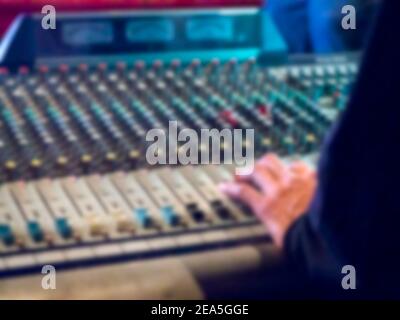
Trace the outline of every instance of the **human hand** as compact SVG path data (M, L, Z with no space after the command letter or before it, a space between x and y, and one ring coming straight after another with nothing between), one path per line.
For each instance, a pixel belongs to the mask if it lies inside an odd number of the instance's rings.
M257 162L253 171L249 176L237 176L236 181L220 185L220 190L229 196L242 202L251 208L254 212L267 227L275 243L282 248L285 235L292 223L307 210L314 195L317 183L316 178L315 171L310 168L304 162L298 161L288 165L284 164L275 154L268 154L262 158Z

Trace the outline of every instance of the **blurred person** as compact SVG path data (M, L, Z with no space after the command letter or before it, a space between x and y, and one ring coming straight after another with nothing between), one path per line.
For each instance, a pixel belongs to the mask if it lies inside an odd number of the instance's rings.
M400 69L400 44L394 40L400 29L399 15L400 5L398 1L387 0L383 2L378 23L361 68L358 81L349 104L329 136L322 150L317 177L309 167L300 161L287 166L276 155L267 155L259 160L252 174L246 177L237 177L235 182L224 184L220 186L226 194L247 204L267 227L273 240L282 253L291 274L307 283L301 289L301 296L318 298L325 297L400 298L400 240L399 236L400 220L400 152L397 147L400 137L400 109L398 105L398 93ZM344 290L341 283L344 276L341 269L346 265L354 266L356 273L356 290Z
M282 33L287 43L291 53L303 53L307 52L326 53L359 50L363 48L367 33L375 12L381 0L268 0L265 5L266 9L270 12L279 29ZM355 7L356 11L357 30L343 30L341 26L341 22L344 16L341 9L346 5L351 5Z

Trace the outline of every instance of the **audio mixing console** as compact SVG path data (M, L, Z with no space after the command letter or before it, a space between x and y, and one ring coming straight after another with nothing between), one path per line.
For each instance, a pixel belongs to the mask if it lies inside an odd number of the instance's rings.
M153 128L167 128L169 121L178 121L179 128L206 129L255 129L256 157L272 150L288 159L314 157L326 133L345 106L357 73L357 59L349 56L302 59L287 58L284 48L277 46L271 48L271 43L279 43L280 37L267 17L255 10L230 12L185 12L177 14L149 15L125 14L99 17L66 15L58 23L60 31L50 37L43 30L37 35L33 31L38 23L32 15L16 22L20 31L13 30L13 40L3 45L5 56L0 72L0 254L0 274L4 276L24 272L34 272L46 263L62 268L125 260L175 255L268 241L268 233L248 209L228 199L218 191L217 184L233 177L233 166L150 166L146 161L146 133ZM194 23L219 26L209 36L189 30ZM22 49L17 54L14 49L23 47L33 39L21 40L22 30L38 42L27 57ZM257 28L269 36L263 48L252 36ZM171 35L181 33L184 22L188 24L185 43L180 43ZM118 46L105 35L111 27L111 33L123 44ZM130 39L132 47L122 41L120 33ZM144 39L150 35L158 42L148 44ZM268 62L282 57L286 64ZM80 37L77 27L88 29ZM124 55L109 51L116 46ZM221 53L218 43L229 49ZM206 44L211 49L204 52L200 48ZM138 51L127 56L124 50ZM54 49L54 42L65 51ZM82 43L86 38L94 43ZM126 30L116 29L125 24ZM221 144L221 151L228 146Z

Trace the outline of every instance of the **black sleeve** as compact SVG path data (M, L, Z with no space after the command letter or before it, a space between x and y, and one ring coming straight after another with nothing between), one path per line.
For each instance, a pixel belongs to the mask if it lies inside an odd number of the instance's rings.
M323 148L318 171L319 183L316 195L307 215L295 222L286 236L285 249L288 260L292 267L311 279L332 281L335 285L340 286L341 270L344 265L353 265L357 271L357 287L362 288L373 288L387 292L391 288L400 295L400 119L400 42L399 1L388 0L383 3L374 33L360 71L360 75L348 107L335 128L331 133Z

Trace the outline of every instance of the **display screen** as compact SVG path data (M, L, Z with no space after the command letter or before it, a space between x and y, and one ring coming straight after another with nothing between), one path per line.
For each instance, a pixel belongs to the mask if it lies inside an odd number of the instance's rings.
M114 40L114 34L113 27L112 23L108 22L70 22L62 25L62 34L63 42L68 45L73 46L81 46L105 44L111 44Z
M234 27L233 20L229 17L211 17L199 17L193 18L187 21L186 26L186 34L189 41L232 41L234 36Z
M79 15L69 14L59 15L56 30L44 30L41 26L41 16L36 14L34 22L35 30L36 53L42 57L129 54L139 54L184 51L225 50L243 48L256 48L260 46L261 22L260 11L252 9L244 10L240 9L234 10L185 10L180 12L173 10L167 10L155 13L134 12L118 15L107 13L92 15Z
M32 12L39 13L44 5L51 5L55 6L58 12L73 11L73 12L102 10L144 9L161 8L177 8L188 7L192 8L197 7L201 8L210 7L222 7L245 6L262 6L262 0L0 0L0 37L16 16L21 13L28 13Z
M125 30L126 40L130 43L146 43L150 41L153 42L164 42L162 43L173 41L175 37L175 27L172 20L165 19L159 18L161 19L149 19L136 21L129 21L126 25Z

